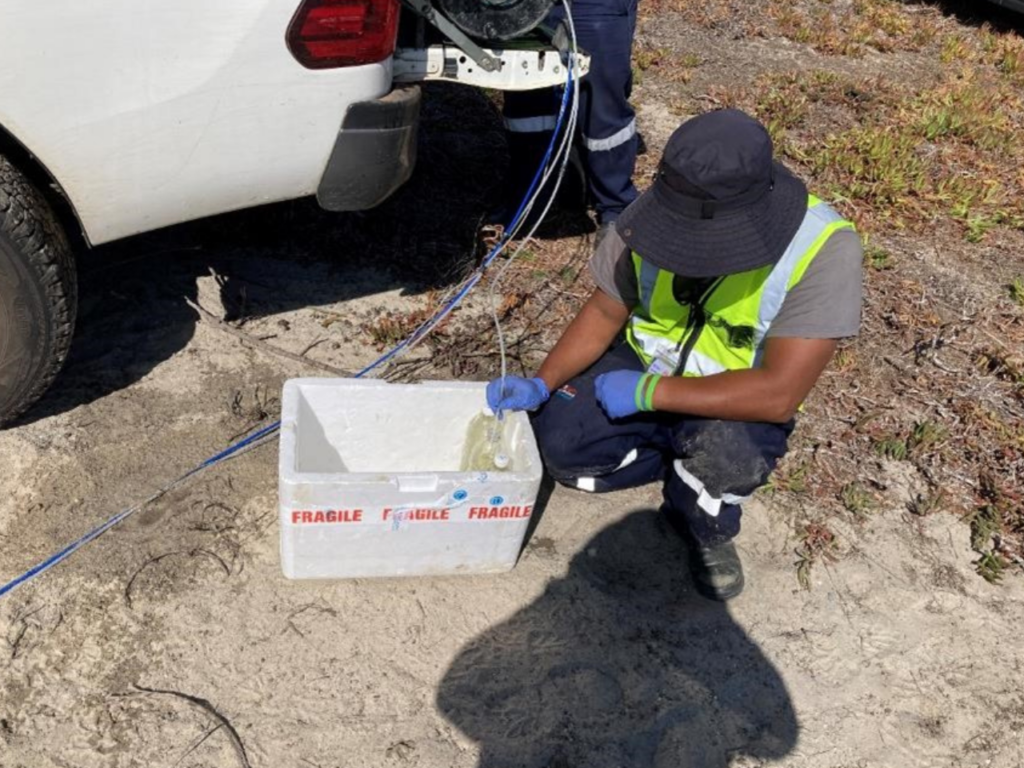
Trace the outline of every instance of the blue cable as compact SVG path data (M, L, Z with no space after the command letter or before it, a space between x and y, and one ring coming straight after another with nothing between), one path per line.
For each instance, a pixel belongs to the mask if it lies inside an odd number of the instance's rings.
M521 218L527 205L527 201L532 197L554 152L571 96L573 81L573 67L569 65L566 85L563 89L563 93L559 111L550 141L543 158L532 181L517 210L504 237L484 260L484 266L489 265L508 241L507 233L513 231Z
M79 549L97 538L105 532L119 523L133 513L135 509L127 509L107 521L64 549L20 575L0 588L0 598L24 583L55 566Z
M401 343L355 374L352 378L360 378L382 365L425 335L437 321L453 310L479 282L487 268L504 249L510 240L509 234L518 226L530 199L535 193L556 146L572 91L573 67L568 65L567 81L552 137L541 163L508 228L463 287L428 320L423 323ZM279 430L281 421L266 426L208 458L138 505L121 511L64 548L0 587L0 598L52 568L154 500L194 475L235 455Z
M240 441L230 446L219 453L209 458L190 472L189 474L194 473L220 462L263 437L267 436L279 429L281 422L277 421L252 434Z
M529 201L536 191L557 144L572 92L573 74L573 67L569 65L566 85L563 89L563 95L552 136L543 158L525 194L522 199L509 227L501 238L483 260L480 266L458 293L429 319L423 323L401 343L356 374L353 378L358 378L380 366L420 339L423 331L458 305L464 298L479 282L486 270L502 251L509 242L509 234L514 231L523 215Z

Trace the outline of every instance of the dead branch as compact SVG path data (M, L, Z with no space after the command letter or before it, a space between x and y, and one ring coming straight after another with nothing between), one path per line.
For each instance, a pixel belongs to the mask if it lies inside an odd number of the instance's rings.
M329 373L335 376L345 378L350 377L351 373L326 364L302 356L269 344L223 321L195 302L185 297L185 302L198 313L204 321L224 332L236 338L244 345L252 349L283 358Z
M132 590L134 583L145 569L167 558L179 555L185 555L192 557L203 555L219 564L228 577L231 573L231 569L221 557L207 550L200 548L196 548L188 551L173 551L152 557L141 565L132 575L126 585L123 596L129 609L133 609Z
M318 338L305 347L299 354L304 357L307 353L317 346L327 341L327 337L318 337Z
M183 552L177 551L172 551L158 556L152 557L141 565L133 574L127 583L123 594L126 604L129 609L133 608L131 593L134 584L139 575L148 567L166 558L174 555L183 554Z
M14 642L8 641L11 651L11 659L12 661L18 657L20 646L28 630L28 624L23 621L20 630L15 637Z
M178 760L175 764L175 768L187 757L202 745L211 736L223 727L223 724L219 723L208 731L193 744Z
M252 768L243 743L237 731L228 719L217 710L208 700L188 694L172 690L148 688L134 683L135 688L139 691L152 694L172 696L182 699L201 709L214 718L227 734L235 750L242 768Z

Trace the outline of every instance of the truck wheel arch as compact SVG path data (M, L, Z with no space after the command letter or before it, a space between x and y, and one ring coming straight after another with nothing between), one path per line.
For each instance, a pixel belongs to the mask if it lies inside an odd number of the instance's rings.
M0 156L4 157L22 173L43 195L53 210L71 243L74 252L80 252L91 245L86 231L74 205L57 178L51 173L43 160L36 155L20 140L0 122Z

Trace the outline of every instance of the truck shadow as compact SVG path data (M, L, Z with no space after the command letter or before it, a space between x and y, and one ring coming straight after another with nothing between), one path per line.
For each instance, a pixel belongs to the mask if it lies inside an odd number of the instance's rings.
M936 6L943 14L954 18L960 23L972 26L982 26L987 25L999 32L1015 31L1024 35L1024 4L1019 0L931 0L925 4ZM919 5L921 0L901 0L905 5Z
M487 211L495 206L508 157L498 108L476 89L445 86L430 88L424 99L417 170L408 184L380 208L360 214L334 214L320 210L313 198L271 205L177 226L93 249L79 258L80 306L76 335L67 365L48 393L19 423L25 424L89 403L131 385L186 347L194 334L197 317L185 300L196 300L197 280L215 272L220 278L221 303L229 319L266 317L296 309L326 305L396 289L410 295L457 283L477 262L483 251L479 235ZM277 344L288 347L284 325Z
M457 656L440 685L436 703L448 720L481 746L480 768L724 768L741 755L759 761L785 757L797 743L798 724L790 697L778 672L722 605L703 600L692 591L682 544L656 511L637 511L599 532L573 559L567 576L552 581L540 599L469 643Z

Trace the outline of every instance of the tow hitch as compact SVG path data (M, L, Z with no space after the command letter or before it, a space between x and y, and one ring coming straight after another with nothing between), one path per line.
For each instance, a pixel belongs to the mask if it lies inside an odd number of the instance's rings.
M564 84L568 39L562 27L552 30L541 25L552 5L554 0L402 0L415 17L414 38L396 49L393 60L395 83L405 83L441 80L506 91L528 90ZM581 76L589 70L589 57L582 54L576 60Z

